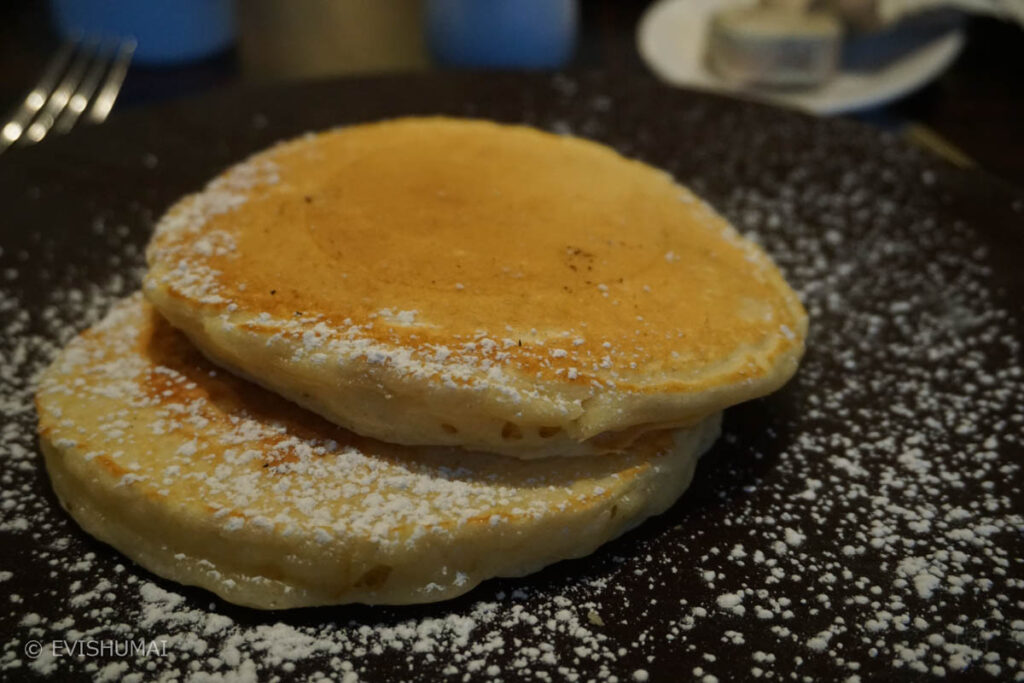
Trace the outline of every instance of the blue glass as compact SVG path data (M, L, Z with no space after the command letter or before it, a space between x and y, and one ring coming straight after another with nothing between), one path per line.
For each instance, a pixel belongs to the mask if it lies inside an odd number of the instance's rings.
M427 29L430 48L436 60L442 65L477 68L515 68L538 69L562 67L569 61L574 50L578 20L578 0L427 0Z
M82 35L91 37L114 38L134 37L138 43L134 57L137 62L155 64L168 64L197 60L228 48L234 40L235 24L231 0L51 0L52 14L59 32L68 37Z

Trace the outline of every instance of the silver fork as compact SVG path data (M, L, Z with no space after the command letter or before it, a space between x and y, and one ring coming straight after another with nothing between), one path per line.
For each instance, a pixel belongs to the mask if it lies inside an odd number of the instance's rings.
M24 145L38 143L52 130L59 133L68 132L84 114L87 122L100 123L107 118L119 93L136 47L135 39L103 42L93 39L84 41L69 41L63 44L46 66L42 78L28 94L0 130L0 153L16 143Z

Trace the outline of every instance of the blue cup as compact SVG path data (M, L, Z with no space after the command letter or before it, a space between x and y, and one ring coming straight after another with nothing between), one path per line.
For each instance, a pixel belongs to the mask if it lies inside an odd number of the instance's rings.
M436 61L445 66L481 68L553 69L563 67L571 59L575 44L578 21L578 0L427 0L426 13L428 43Z
M133 37L138 43L133 57L136 62L157 65L167 65L199 60L226 49L234 42L235 28L232 0L50 0L52 15L58 31L67 38L83 36L112 39Z

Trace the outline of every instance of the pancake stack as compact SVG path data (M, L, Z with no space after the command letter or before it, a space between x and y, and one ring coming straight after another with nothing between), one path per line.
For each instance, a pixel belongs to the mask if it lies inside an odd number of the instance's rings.
M522 576L561 559L579 557L670 506L689 485L697 458L714 442L725 407L775 391L794 374L803 349L807 320L800 302L767 256L669 175L589 141L483 121L411 118L339 129L282 143L233 167L164 214L151 241L143 292L117 304L105 320L70 343L42 377L37 397L42 448L57 497L83 528L161 576L209 589L230 602L266 609L343 603L404 604L451 599L493 576Z

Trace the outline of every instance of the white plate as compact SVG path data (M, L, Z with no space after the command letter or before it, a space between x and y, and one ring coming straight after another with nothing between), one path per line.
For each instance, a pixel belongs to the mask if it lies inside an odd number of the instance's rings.
M740 93L748 97L790 106L817 114L834 114L870 108L902 97L932 80L942 73L960 52L964 42L963 31L954 30L881 69L869 72L841 72L825 85L811 90L779 93L760 90L743 89L720 79L706 68L704 59L706 34L709 18L714 11L724 7L752 4L750 0L662 0L649 7L639 22L637 33L638 49L643 59L656 75L670 84L728 93Z

